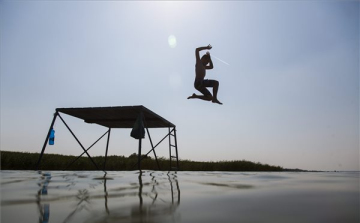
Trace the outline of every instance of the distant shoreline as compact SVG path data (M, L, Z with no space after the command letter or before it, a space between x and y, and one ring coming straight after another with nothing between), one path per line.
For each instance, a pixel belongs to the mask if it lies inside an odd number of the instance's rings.
M296 169L285 169L279 166L275 166L243 160L209 162L207 162L184 160L179 160L180 171L288 171L305 172L304 170ZM40 170L97 170L96 168L86 155L80 158L68 168L68 166L77 156L53 154L44 154L39 167ZM7 151L0 151L1 159L1 170L35 170L40 154L38 153L17 152ZM128 157L122 156L107 156L106 170L110 171L115 170L119 171L124 170L136 170L137 154L134 153ZM159 170L155 159L151 157L144 157L141 163L142 169L153 170ZM159 164L161 168L160 170L169 170L169 159L162 157L158 158ZM99 168L102 169L105 160L105 156L94 156L92 158Z

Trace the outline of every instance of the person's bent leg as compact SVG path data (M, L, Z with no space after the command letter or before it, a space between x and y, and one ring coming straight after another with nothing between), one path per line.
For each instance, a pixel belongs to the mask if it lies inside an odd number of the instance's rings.
M212 95L199 95L198 98L206 101L211 101L213 99Z
M199 95L193 94L193 95L188 97L188 99L194 99L194 98L203 100L207 101L211 101L212 100L212 96L210 95Z
M215 80L213 82L213 95L212 102L215 103L222 104L219 100L218 102L217 95L219 87L219 82Z
M198 95L192 94L195 95L195 99L196 98L207 101L211 101L213 99L212 95L208 90L204 84L203 83L205 82L202 82L202 84L195 86L196 89L204 95Z

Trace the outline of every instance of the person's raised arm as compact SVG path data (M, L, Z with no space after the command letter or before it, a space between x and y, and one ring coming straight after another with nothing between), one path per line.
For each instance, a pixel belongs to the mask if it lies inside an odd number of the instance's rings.
M209 50L213 47L209 44L208 46L204 47L200 47L196 48L195 54L196 56L196 60L200 60L200 57L199 52L202 50L208 49Z
M204 68L208 69L213 69L213 63L211 59L211 56L209 60L209 65ZM209 55L210 57L210 54Z

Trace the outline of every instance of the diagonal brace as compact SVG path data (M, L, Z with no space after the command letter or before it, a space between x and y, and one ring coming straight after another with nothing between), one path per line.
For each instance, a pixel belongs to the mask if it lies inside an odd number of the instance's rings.
M106 132L98 139L89 147L87 147L89 148L85 150L88 151L99 141L107 134L108 134L110 130L109 130ZM65 169L65 170L67 169L81 157L86 153L84 152L76 158L69 164L67 166Z
M168 137L174 130L173 128L168 134L164 136L164 138L155 145L146 155L147 155L157 147L162 141L166 139L166 137Z
M94 161L84 147L81 143L76 136L69 127L60 115L58 112L59 119L60 118L64 124L73 136L84 151L87 155L91 161L95 166L98 169L96 170L100 170L96 163Z
M148 153L144 156L146 156L150 153L155 150L155 149L162 141L166 139L166 137L168 137L174 130L173 128L168 134L163 137L163 139L161 139ZM140 163L143 159L143 156L140 160ZM137 163L134 165L135 166Z
M152 140L149 132L145 118L144 116L144 123L146 127L147 135L148 135L151 146L151 148L154 148ZM155 150L153 150L153 151L157 165L159 170L161 169L159 164Z
M149 138L152 149L153 148L154 148L150 134L148 128L146 127L147 134ZM153 149L153 151L157 165L159 170L161 169L159 164L155 150Z
M44 144L40 155L36 166L36 170L38 170L40 162L45 150L47 143L49 139L51 130L53 127L55 123L55 121L57 117L60 114L56 111L54 114L54 116L51 124L46 138Z

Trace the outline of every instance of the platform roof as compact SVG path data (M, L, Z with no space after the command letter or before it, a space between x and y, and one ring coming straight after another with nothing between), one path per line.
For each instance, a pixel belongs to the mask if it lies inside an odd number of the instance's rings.
M87 123L99 124L100 125L111 128L133 128L135 122L141 111L145 120L145 127L152 128L175 127L175 125L140 104L139 106L127 106L105 107L94 107L72 108L57 108L56 111L84 120Z

